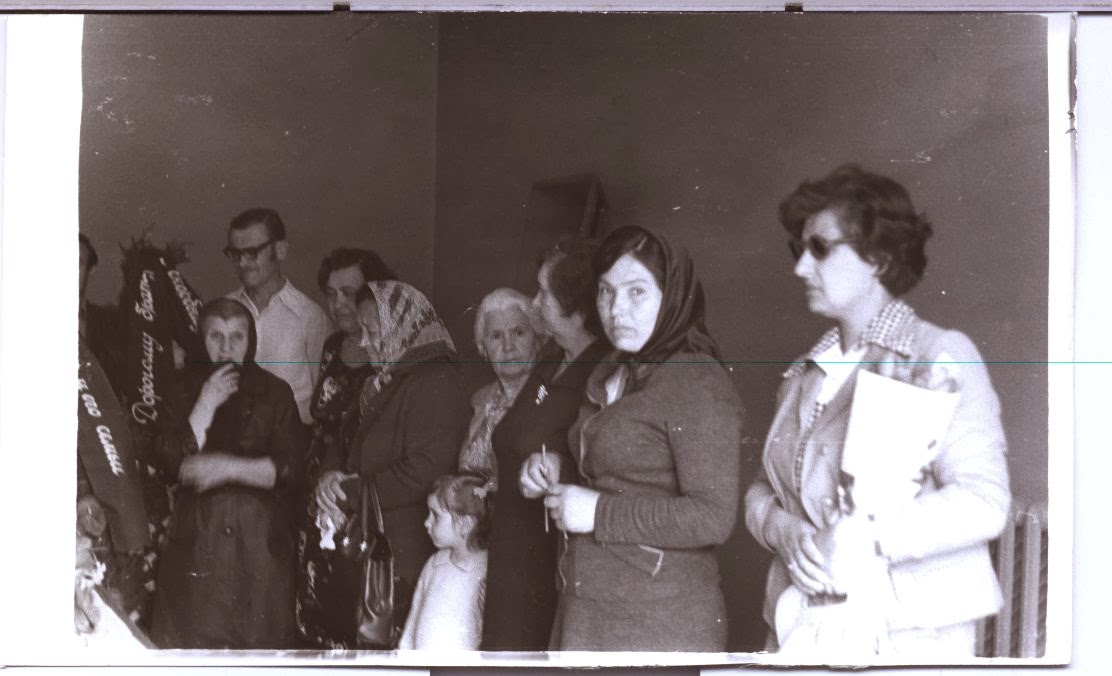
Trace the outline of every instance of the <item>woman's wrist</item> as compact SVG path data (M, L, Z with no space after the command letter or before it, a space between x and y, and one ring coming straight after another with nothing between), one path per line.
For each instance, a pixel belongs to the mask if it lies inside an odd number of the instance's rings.
M774 505L770 510L761 533L767 547L775 552L781 551L781 540L780 535L784 525L783 520L791 516L784 510Z
M194 436L198 450L202 449L205 444L207 436L207 431L211 424L214 413L199 404L195 406L188 419L189 424Z

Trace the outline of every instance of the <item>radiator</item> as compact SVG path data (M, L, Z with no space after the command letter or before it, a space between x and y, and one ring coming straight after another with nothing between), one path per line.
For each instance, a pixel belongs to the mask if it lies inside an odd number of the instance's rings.
M1045 654L1046 634L1048 551L1047 506L1045 502L1031 503L1018 502L1012 506L1012 516L1000 537L990 545L1005 604L996 616L986 618L978 623L978 655L988 657L1040 657Z

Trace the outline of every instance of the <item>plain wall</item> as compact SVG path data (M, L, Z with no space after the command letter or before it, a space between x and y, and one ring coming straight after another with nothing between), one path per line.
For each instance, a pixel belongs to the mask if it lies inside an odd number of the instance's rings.
M954 15L780 15L443 15L440 23L436 253L436 303L460 339L468 336L469 314L486 291L513 281L515 251L532 181L585 172L600 175L614 226L631 222L658 229L689 248L708 294L708 325L723 351L748 410L742 481L751 481L773 410L775 392L786 364L810 347L828 324L808 313L777 218L777 203L804 178L820 176L848 160L901 180L935 225L926 277L908 298L926 319L968 332L990 363L989 370L1001 398L1015 492L1031 499L1046 498L1047 429L1046 362L1048 199L1045 21L1041 17ZM740 517L735 535L721 551L733 650L761 648L765 629L758 615L768 558L746 533Z
M376 248L401 276L428 292L431 288L434 209L436 85L436 18L431 15L341 14L330 15L91 15L85 18L84 75L80 194L81 227L92 239L102 260L91 278L89 296L98 302L114 300L121 284L119 246L151 227L154 242L187 241L191 261L181 269L204 299L223 294L239 286L232 265L222 256L229 220L247 207L268 206L278 209L287 227L290 251L283 269L294 285L323 303L316 279L319 262L337 245Z

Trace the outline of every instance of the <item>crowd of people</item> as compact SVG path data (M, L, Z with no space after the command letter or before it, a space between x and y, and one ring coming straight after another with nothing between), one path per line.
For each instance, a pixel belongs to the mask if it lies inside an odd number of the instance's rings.
M752 571L721 570L715 548L730 539L740 510L751 536L775 555L766 583L767 650L972 658L976 620L996 613L1002 600L987 548L1003 527L1011 503L999 404L978 351L966 335L927 323L901 298L923 275L931 226L915 209L905 187L888 178L848 164L819 179L804 181L781 202L780 215L809 310L833 322L828 332L785 371L759 474L751 486L740 485L744 409L718 344L707 330L704 292L693 260L678 242L640 226L620 226L598 240L566 238L540 253L535 297L510 288L494 289L477 306L473 340L495 379L471 393L460 373L455 342L427 296L403 280L372 250L340 247L321 261L317 283L327 299L327 312L281 274L288 250L284 223L271 209L250 209L231 220L225 251L243 286L202 305L195 321L206 359L182 359L164 404L167 418L150 445L131 454L145 485L159 477L170 496L167 529L130 537L119 512L144 508L141 501L108 504L108 518L82 530L82 511L104 511L108 500L79 461L79 544L97 535L105 596L141 637L162 649L355 649L354 604L329 579L337 554L330 538L359 515L361 496L373 489L394 559L394 640L384 649L516 651L572 650L721 652L727 648L727 610L719 579ZM888 502L866 501L866 472L850 473L843 454L851 426L870 423L854 404L855 382L866 373L952 396L954 409L925 450L890 438L891 471L867 475L907 489ZM117 381L123 343L109 310L82 301L81 358ZM82 295L97 252L82 236ZM126 410L128 394L115 385L120 410ZM862 586L862 570L881 572Z

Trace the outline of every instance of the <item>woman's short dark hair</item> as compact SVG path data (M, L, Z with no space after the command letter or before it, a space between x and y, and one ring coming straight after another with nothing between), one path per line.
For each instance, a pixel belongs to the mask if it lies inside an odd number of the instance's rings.
M584 320L584 329L593 336L600 336L603 330L597 312L596 300L597 292L597 278L593 269L593 258L598 250L598 242L580 237L566 237L542 252L539 258L539 266L549 264L548 284L564 316L570 316L579 311Z
M666 264L665 254L657 239L641 226L629 225L614 230L606 236L594 258L594 276L595 282L613 266L615 262L625 254L629 254L649 270L660 289L664 290L664 272Z
M321 291L325 291L329 277L333 272L350 267L358 267L363 274L365 282L397 280L397 275L382 259L377 252L371 250L341 247L333 250L322 260L317 274L318 286Z
M854 240L852 245L861 258L881 267L879 281L894 296L899 296L913 288L922 276L927 262L924 246L934 230L925 216L916 212L908 192L901 184L890 178L864 170L854 164L845 164L821 179L803 182L779 204L779 221L792 237L799 239L808 220L816 214L828 209L833 210L839 217L844 236Z
M284 223L276 210L270 208L258 207L245 210L232 219L228 230L244 230L256 224L261 224L265 226L269 239L275 242L286 240L286 229Z

